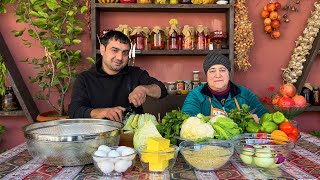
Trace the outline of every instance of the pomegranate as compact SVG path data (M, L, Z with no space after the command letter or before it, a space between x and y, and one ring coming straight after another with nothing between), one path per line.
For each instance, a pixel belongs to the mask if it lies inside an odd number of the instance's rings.
M275 3L269 3L267 6L267 10L270 12L274 11L276 8Z
M276 20L277 19L279 14L277 13L279 12L273 11L269 14L269 18L272 20Z
M280 26L280 22L277 20L272 20L271 23L271 27L274 29L278 29Z
M294 100L288 97L283 97L279 99L278 104L279 107L284 110L292 108L295 104Z
M280 10L281 8L281 4L278 2L273 3L275 4L275 6L276 10Z
M283 97L279 95L275 95L272 100L272 104L274 105L278 105L278 103L280 99L281 98Z
M269 16L269 12L267 10L263 10L261 13L261 17L264 18L268 18Z
M264 21L264 25L266 26L270 25L272 21L271 20L270 18L266 18Z
M269 24L267 27L266 25L264 29L266 33L271 33L272 32L272 28Z
M305 98L301 95L296 95L293 97L292 98L295 103L295 106L298 107L302 107L306 106L306 102L307 103Z
M294 85L290 83L285 83L287 84L284 84L280 86L280 90L279 91L282 96L290 97L290 98L294 96L295 96L296 92L296 89Z
M278 39L281 35L280 31L278 30L274 30L271 34L271 38L274 39Z

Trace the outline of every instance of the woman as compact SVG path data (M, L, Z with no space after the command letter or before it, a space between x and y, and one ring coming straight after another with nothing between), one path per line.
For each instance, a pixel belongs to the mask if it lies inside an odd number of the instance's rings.
M194 89L189 93L184 102L182 109L182 111L192 116L194 116L200 113L204 114L206 116L211 116L221 114L225 114L232 109L236 108L241 109L242 104L246 104L250 107L250 111L260 117L265 113L268 112L259 101L255 94L254 94L246 88L238 85L230 81L231 64L228 58L223 55L219 54L211 53L206 56L203 64L204 72L206 73L207 81L208 83L202 85Z

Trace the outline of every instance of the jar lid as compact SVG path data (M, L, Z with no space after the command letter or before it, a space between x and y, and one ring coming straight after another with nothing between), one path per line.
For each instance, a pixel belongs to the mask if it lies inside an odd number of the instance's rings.
M180 83L178 82L185 82L182 80L177 80L176 82Z
M191 83L191 81L190 80L186 80L183 82L187 83Z
M177 82L166 82L169 84L175 84Z
M199 71L193 71L193 73L199 73Z

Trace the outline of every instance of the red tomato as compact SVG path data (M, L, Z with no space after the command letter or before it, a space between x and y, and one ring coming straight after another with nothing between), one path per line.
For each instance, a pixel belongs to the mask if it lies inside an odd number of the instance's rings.
M290 134L289 133L288 138L293 140L295 144L297 141L297 136L292 135L294 134Z
M295 136L298 136L299 134L299 130L295 127L294 127L291 133L292 134Z
M282 123L281 123L279 127L280 129L281 130L287 134L288 135L292 133L294 127L292 123L290 122L284 122Z
M258 132L257 134L257 138L263 138L261 139L267 138L267 134L263 132Z

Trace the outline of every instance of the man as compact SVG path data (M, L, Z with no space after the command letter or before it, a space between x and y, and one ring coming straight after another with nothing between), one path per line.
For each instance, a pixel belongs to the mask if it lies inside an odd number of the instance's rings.
M97 61L96 66L80 74L75 83L69 107L69 116L72 118L104 118L117 121L122 121L124 112L128 107L132 107L136 113L143 113L142 105L145 101L147 96L155 98L162 98L167 95L167 91L163 83L150 76L147 72L137 67L128 66L130 46L130 39L122 33L118 31L110 31L101 39L100 50L102 56L102 60Z
M242 86L236 84L230 81L231 64L229 60L225 55L212 53L206 56L203 65L204 71L207 77L207 83L196 88L189 93L182 107L182 111L190 115L194 116L200 112L206 116L212 116L220 114L224 115L232 109L238 108L239 110L243 104L250 106L250 111L255 111L253 116L255 120L256 120L268 111L262 105L255 94L254 94L248 89Z

